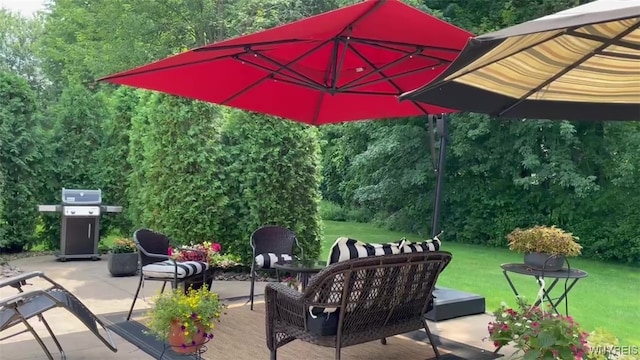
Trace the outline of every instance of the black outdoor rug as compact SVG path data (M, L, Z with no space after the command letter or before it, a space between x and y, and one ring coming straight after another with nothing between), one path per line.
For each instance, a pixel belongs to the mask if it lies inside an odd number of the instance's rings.
M101 316L105 321L107 327L122 338L131 343L155 359L164 360L182 360L197 359L193 356L187 356L174 353L167 345L157 339L152 335L146 333L148 330L145 325L137 321L125 321L126 313L115 313ZM485 350L447 339L434 335L434 339L438 348L442 350L441 360L492 360L503 356ZM403 335L413 340L422 341L428 343L427 334L423 331L417 331ZM225 354L217 353L214 357L217 359L235 359L244 360L230 354ZM264 339L246 339L250 341L260 342L260 344L264 344ZM265 326L262 324L255 324L258 326ZM256 357L254 357L245 360L252 360ZM304 359L303 355L300 359Z

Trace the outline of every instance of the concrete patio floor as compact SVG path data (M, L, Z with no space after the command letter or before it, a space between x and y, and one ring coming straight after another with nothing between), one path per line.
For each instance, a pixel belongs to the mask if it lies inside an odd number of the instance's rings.
M75 295L97 316L128 311L137 285L138 277L112 277L108 274L106 256L100 261L83 260L62 262L56 261L54 256L41 256L10 261L25 272L41 271ZM55 309L45 313L46 318L65 351L68 360L101 359L144 360L153 358L117 335L111 333L119 352L113 353L107 348L73 316L63 309ZM491 320L491 316L487 314L472 316L429 324L433 333L445 338L492 351L492 343L482 340L487 334L487 323ZM0 342L0 359L22 360L31 359L46 359L45 355L30 333L25 333ZM219 294L222 299L235 299L249 296L249 282L239 281L214 281L212 290ZM161 282L146 282L134 309L142 311L150 307L149 300L160 291ZM41 336L54 356L59 358L56 349L43 324L33 318L30 323ZM0 290L0 299L17 293L15 288L7 287ZM18 325L0 334L1 338L22 330L22 326ZM265 283L255 283L259 301L263 295ZM33 286L24 287L25 292L42 285L39 281L33 281ZM510 354L512 349L504 349L501 353ZM234 300L243 303L247 300Z

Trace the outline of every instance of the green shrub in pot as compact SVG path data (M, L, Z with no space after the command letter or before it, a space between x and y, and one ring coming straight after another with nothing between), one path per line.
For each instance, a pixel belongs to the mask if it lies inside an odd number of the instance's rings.
M138 269L138 257L136 245L131 239L125 238L120 238L115 240L110 249L110 253L108 263L108 270L112 276L128 276L135 275Z
M574 235L554 226L536 226L526 229L522 229L518 228L507 235L510 250L525 254L525 264L537 269L542 269L552 271L560 270L564 264L564 257L573 257L581 254L582 247L578 242L579 239Z

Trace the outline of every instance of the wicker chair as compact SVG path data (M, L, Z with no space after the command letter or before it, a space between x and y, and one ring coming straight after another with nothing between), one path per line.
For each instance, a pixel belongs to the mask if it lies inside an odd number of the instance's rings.
M294 243L298 250L302 259L303 257L303 251L298 242L295 233L288 229L280 226L267 225L261 227L253 232L250 238L250 245L252 248L253 263L251 269L251 277L250 294L251 310L253 310L255 281L256 270L274 270L273 265L277 262L293 260L293 249Z
M134 232L134 241L138 250L139 258L139 272L140 276L138 285L129 311L127 317L127 321L130 320L133 310L141 288L144 281L163 281L161 292L164 292L167 282L171 283L172 289L177 289L178 285L182 283L186 292L187 288L187 283L195 279L201 280L204 285L206 278L206 272L208 268L208 264L203 261L191 261L177 262L169 256L168 251L170 244L169 239L163 234L147 229L139 229ZM185 250L201 253L199 251L187 248L179 248ZM202 260L206 257L201 254Z
M266 342L271 354L271 359L275 360L278 348L296 339L322 346L335 348L335 359L340 360L341 348L380 339L396 335L424 328L437 358L440 356L424 316L431 299L438 276L451 259L451 254L447 252L428 252L368 257L332 264L316 275L302 293L296 291L283 284L275 283L268 284L265 291L266 303Z

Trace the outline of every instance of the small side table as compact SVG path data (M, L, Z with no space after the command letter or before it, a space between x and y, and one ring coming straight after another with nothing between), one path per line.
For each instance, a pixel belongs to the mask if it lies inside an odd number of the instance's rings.
M579 280L588 276L587 272L582 270L573 268L569 269L565 268L559 271L547 271L535 270L524 264L516 263L510 263L506 264L502 264L501 266L503 273L515 295L519 296L518 292L511 280L508 273L512 273L535 277L539 285L541 285L541 278L550 278L554 279L548 287L544 291L543 297L551 304L553 310L558 314L559 314L557 307L561 302L567 298L568 294L577 282ZM550 297L550 293L561 279L567 279L571 280L566 288L560 296L560 297L554 300ZM542 300L538 300L533 306L539 306Z
M291 261L293 262L279 263L275 263L274 268L279 271L283 271L297 274L303 290L305 289L308 283L309 279L311 275L316 274L325 268L325 265L317 262L318 261ZM280 280L278 277L278 281Z

